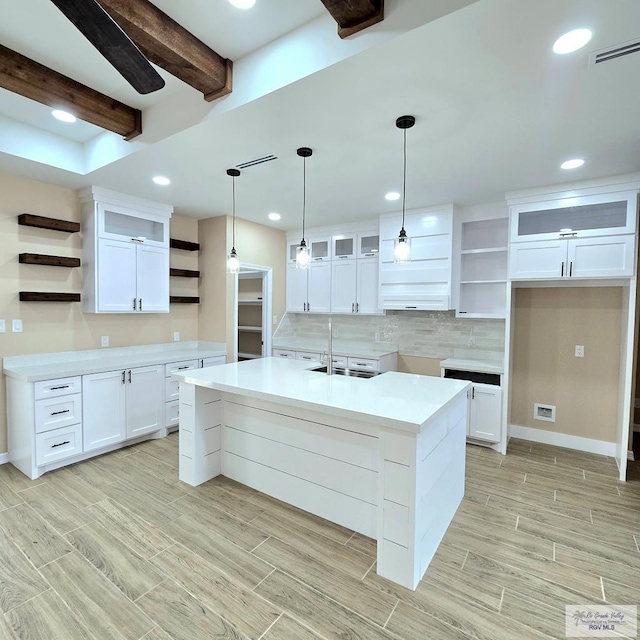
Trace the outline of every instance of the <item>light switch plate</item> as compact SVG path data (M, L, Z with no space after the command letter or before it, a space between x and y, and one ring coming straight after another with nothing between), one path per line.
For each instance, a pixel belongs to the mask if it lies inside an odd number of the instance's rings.
M12 332L16 333L20 333L23 332L23 321L20 319L13 319L12 322Z
M173 333L173 340L177 342L178 341L180 341L180 332L177 332L177 331Z
M101 336L101 346L104 347L108 347L109 345L109 336Z
M5 333L6 331L6 321L3 319L1 319L0 322L0 333Z
M576 345L575 348L575 357L583 358L585 355L585 349L584 345Z

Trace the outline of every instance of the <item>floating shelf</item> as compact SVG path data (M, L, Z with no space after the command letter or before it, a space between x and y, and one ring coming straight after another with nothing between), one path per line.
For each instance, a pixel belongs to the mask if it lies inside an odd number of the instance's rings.
M81 301L81 294L77 293L42 292L19 292L19 300L24 302L28 301L33 302L77 302Z
M238 352L238 358L249 359L263 358L261 354L257 354L245 352Z
M508 246L501 246L499 247L489 247L476 249L462 250L459 252L463 255L489 253L508 252Z
M71 233L79 232L81 227L79 223L28 214L27 213L18 215L18 224L20 225L47 229Z
M179 269L175 268L170 268L170 276L180 277L195 278L200 278L200 271L194 270Z
M262 327L260 326L238 326L238 331L248 332L261 333L262 331Z
M19 256L19 263L63 267L77 267L81 266L81 260L77 258L27 253L21 253Z
M179 249L189 251L197 251L200 249L200 245L201 244L197 243L170 238L170 248Z
M170 296L170 303L193 304L200 304L200 297L180 296Z

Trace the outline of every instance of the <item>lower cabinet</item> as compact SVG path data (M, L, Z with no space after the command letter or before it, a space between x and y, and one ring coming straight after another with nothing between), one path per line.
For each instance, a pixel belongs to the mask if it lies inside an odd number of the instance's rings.
M493 442L500 442L500 432L502 400L502 388L492 385L474 384L470 392L470 405L468 431L467 435L472 438Z
M164 378L162 365L156 365L87 375L83 376L83 443L85 452L100 448L155 431L164 426L163 411L163 395Z

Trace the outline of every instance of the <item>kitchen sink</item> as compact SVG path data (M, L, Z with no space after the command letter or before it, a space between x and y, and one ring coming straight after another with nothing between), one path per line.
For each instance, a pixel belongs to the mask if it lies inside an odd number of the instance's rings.
M333 375L347 376L367 379L375 376L380 375L380 372L374 371L366 371L333 367ZM311 369L311 371L327 374L327 366L322 366Z

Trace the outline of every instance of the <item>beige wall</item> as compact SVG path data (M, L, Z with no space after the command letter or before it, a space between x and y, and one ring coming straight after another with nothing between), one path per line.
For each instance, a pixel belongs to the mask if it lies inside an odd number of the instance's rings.
M514 342L511 392L510 424L535 428L611 442L616 441L616 430L622 310L622 289L614 287L557 288L517 289L515 293ZM556 423L533 420L533 402L557 405ZM577 359L574 355L575 345L585 345L585 357Z
M200 292L201 302L199 316L200 339L226 342L228 351L232 351L234 339L234 276L226 273L226 260L231 247L231 218L224 216L199 221L199 241L201 245L201 263L202 276L200 284ZM286 273L285 268L286 236L282 231L240 219L236 219L236 249L241 263L268 267L272 267L272 294L273 314L278 316L278 321L285 312ZM272 332L277 328L273 325Z
M440 377L441 373L440 366L440 359L398 355L397 370L401 372Z
M6 320L8 332L0 335L1 356L100 348L101 335L109 335L111 347L171 342L175 331L180 331L182 341L198 339L198 314L196 305L172 305L170 314L137 315L83 314L80 303L56 303L18 302L18 291L47 291L82 292L82 269L18 264L18 253L38 253L81 258L81 233L71 234L17 225L17 217L21 212L80 222L80 211L75 191L0 172L0 310L0 317ZM171 236L192 241L197 241L197 220L176 216L171 221ZM179 268L198 269L198 254L171 250L171 265ZM0 452L6 451L6 411L5 384L3 378L0 395ZM196 295L197 281L172 278L171 289L173 294ZM16 335L10 331L11 319L23 319L24 332Z

